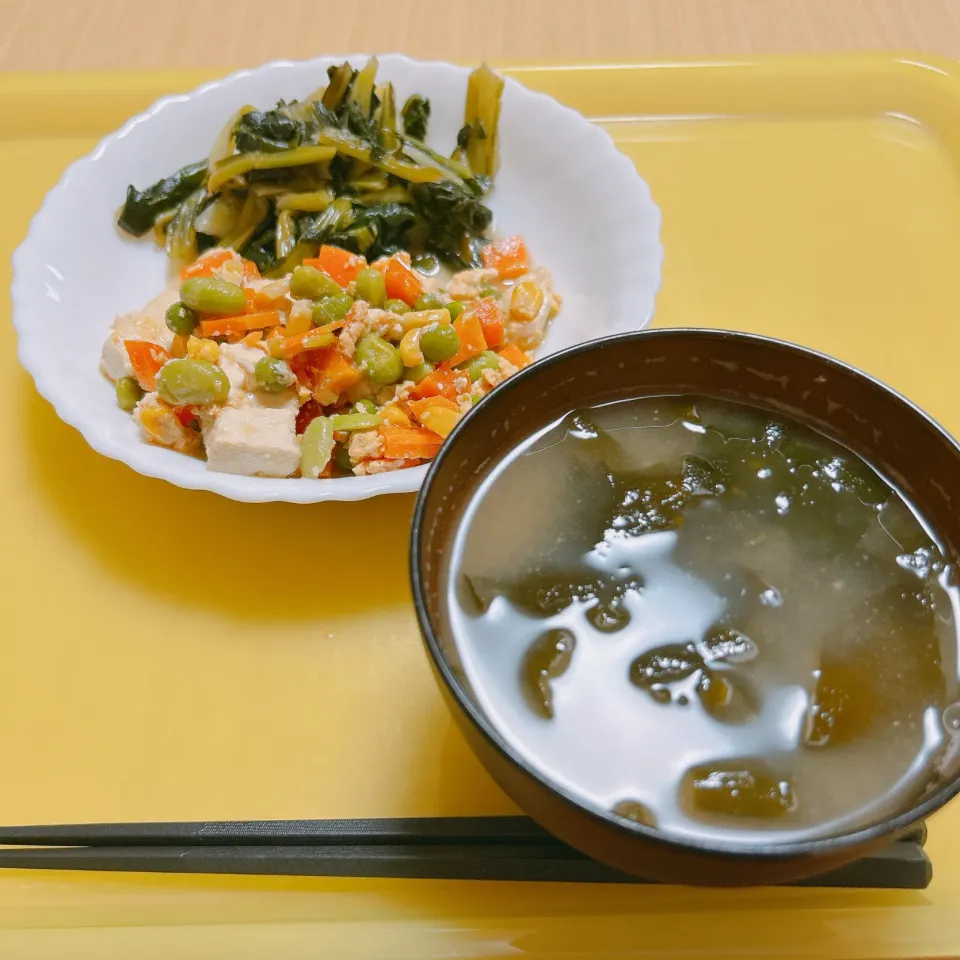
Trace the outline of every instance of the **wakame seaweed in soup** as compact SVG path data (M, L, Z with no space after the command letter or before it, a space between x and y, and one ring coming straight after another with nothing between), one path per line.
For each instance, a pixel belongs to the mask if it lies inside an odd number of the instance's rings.
M449 601L457 646L476 698L516 752L551 781L592 805L675 834L747 842L814 838L879 821L923 792L954 745L957 686L956 597L942 552L902 496L855 454L809 429L751 408L691 396L624 401L568 415L514 451L485 481L467 511L455 547Z

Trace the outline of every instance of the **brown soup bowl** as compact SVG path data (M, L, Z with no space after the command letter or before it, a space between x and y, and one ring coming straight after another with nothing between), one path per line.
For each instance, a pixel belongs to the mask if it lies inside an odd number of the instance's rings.
M951 799L960 789L960 753L927 789L884 821L825 839L743 845L676 837L644 825L628 822L556 785L516 755L499 729L481 709L463 670L452 633L446 602L452 547L459 524L475 491L496 464L534 433L573 410L626 399L689 394L752 405L802 422L851 449L882 473L921 512L955 572L960 542L960 447L939 425L908 401L865 373L811 350L769 338L733 332L679 328L639 332L598 340L549 356L512 377L483 400L455 429L432 465L418 498L412 530L411 579L418 621L435 674L458 725L481 762L506 793L535 820L565 842L591 856L626 872L662 882L719 885L775 884L816 875L865 856L886 845ZM956 675L956 662L944 665L947 677Z

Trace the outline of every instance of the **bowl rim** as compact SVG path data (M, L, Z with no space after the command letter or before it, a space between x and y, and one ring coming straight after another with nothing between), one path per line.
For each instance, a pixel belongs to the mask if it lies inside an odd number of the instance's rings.
M177 110L251 77L315 68L342 61L363 64L375 54L383 67L413 70L442 68L466 76L471 66L435 58L420 58L389 50L377 54L356 52L330 53L300 59L276 58L248 68L233 70L185 91L163 95L101 138L92 149L69 164L32 215L27 231L12 255L11 318L16 334L18 361L33 381L34 386L63 422L77 430L95 452L122 463L143 476L163 480L181 488L212 493L241 502L285 502L303 504L356 501L390 493L413 493L419 489L427 464L375 475L336 478L317 485L302 478L246 476L206 470L191 474L182 468L186 456L177 452L176 459L155 457L151 445L138 436L133 443L115 436L97 415L91 414L58 384L41 359L46 344L32 327L30 315L29 269L40 261L37 235L63 196L106 154L133 131L164 111ZM642 291L648 307L642 325L652 321L661 285L664 255L661 212L651 192L649 183L604 128L550 94L527 86L521 77L503 73L505 86L519 91L541 114L580 124L609 163L630 174L637 188L630 201L646 212L650 225L651 257L647 268L653 281Z
M705 840L668 834L645 825L625 820L555 783L517 753L469 695L444 654L430 615L423 582L420 574L425 517L438 472L458 440L483 413L484 402L479 403L456 426L431 464L416 500L411 530L409 569L415 612L423 641L435 669L459 707L488 744L504 759L548 792L587 815L628 836L640 835L645 841L697 855L718 855L734 861L772 861L841 852L899 833L936 812L960 792L960 771L922 802L890 818L834 836L813 839L750 844ZM724 341L741 341L803 355L833 370L865 380L922 418L960 457L960 443L938 421L902 394L868 372L824 353L783 339L739 331L698 327L671 327L628 332L597 339L565 349L535 362L497 388L500 394L571 358L592 351L606 351L625 341L675 339L693 336Z

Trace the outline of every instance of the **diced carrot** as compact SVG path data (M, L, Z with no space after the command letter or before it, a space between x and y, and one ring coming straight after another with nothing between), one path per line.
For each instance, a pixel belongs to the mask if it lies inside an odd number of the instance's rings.
M414 397L424 398L442 396L452 400L457 397L457 392L454 373L447 367L439 366L415 386L410 395Z
M303 434L311 421L323 413L322 406L313 399L309 399L300 407L296 419L296 433L299 435Z
M156 387L156 376L162 366L172 358L171 354L161 346L146 341L126 340L124 345L136 378L141 388L147 391L153 391Z
M302 353L320 350L332 346L334 342L334 337L325 331L316 329L295 336L286 338L283 342L283 356L287 359L295 357Z
M280 324L281 320L279 312L274 310L228 317L219 317L201 321L199 325L200 335L205 338L222 336L243 335L253 330L260 330Z
M262 330L256 330L249 333L243 338L241 342L248 346L255 346L262 341L264 335Z
M383 458L394 460L417 459L430 459L434 457L444 442L441 437L434 433L421 427L385 424L380 426L379 432L383 445Z
M490 297L477 301L472 308L479 318L487 347L493 349L503 344L505 338L504 321L504 315L497 302L494 298Z
M529 262L526 247L522 237L515 235L497 241L483 248L481 252L482 259L485 267L496 269L501 279L515 279L529 270Z
M421 281L412 270L397 257L392 257L383 265L383 269L387 299L400 299L411 307L415 305L421 294L423 286Z
M453 324L459 335L460 347L457 354L449 360L450 366L455 366L483 353L487 348L487 344L480 318L475 310L464 310Z
M498 351L499 355L513 365L519 368L529 365L530 361L529 357L514 343L508 343Z
M228 261L234 259L235 253L231 250L216 250L203 255L195 261L182 269L180 275L181 280L193 277L210 277L221 266Z
M359 382L363 375L339 350L333 350L328 353L321 368L321 380L318 386L329 389L339 394L348 390Z
M317 258L304 259L304 265L313 266L323 271L342 287L345 287L356 278L357 274L367 266L366 259L342 248L323 244L320 248Z
M259 269L253 261L244 258L242 261L244 273L244 278L248 280L261 280L261 275Z
M196 418L196 411L193 406L187 405L185 406L173 407L173 411L182 425L189 428Z

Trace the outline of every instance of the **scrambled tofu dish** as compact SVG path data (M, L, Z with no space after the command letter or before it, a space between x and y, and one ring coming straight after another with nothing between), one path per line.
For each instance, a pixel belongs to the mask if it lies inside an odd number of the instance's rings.
M378 83L374 56L358 71L346 63L328 69L327 84L301 101L281 102L267 112L244 106L226 122L207 156L143 190L130 186L117 225L133 237L151 234L180 269L180 283L138 312L118 317L103 349L102 370L115 382L118 405L132 414L146 441L205 458L211 470L254 476L322 478L372 474L412 466L432 458L461 416L488 391L529 362L560 302L546 268L532 266L522 237L492 238L493 214L484 201L491 190L498 161L498 128L503 79L484 65L470 73L463 122L449 157L426 145L431 101L413 93L398 110L392 83Z
M119 316L102 350L102 369L115 383L118 405L132 414L146 441L207 459L209 469L250 476L323 478L373 474L417 465L432 458L462 415L489 391L529 362L559 304L548 270L530 265L523 239L512 237L487 244L481 251L483 266L455 272L445 281L417 270L405 252L373 261L331 245L278 279L262 279L256 265L231 249L212 249L182 271L180 287L163 292L140 312Z

